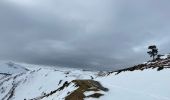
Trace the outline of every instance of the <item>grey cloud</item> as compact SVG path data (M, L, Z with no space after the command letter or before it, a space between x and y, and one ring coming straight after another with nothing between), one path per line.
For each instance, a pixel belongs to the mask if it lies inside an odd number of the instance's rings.
M155 44L160 48L161 53L168 53L170 49L168 45L170 42L169 36L170 28L169 11L170 9L168 0L123 0L85 0L87 1L79 0L72 0L68 1L64 0L2 0L0 3L0 51L0 60L14 60L19 62L23 62L36 64L57 65L93 69L97 70L102 69L108 70L124 66L127 66L142 62L149 59L146 53L147 47L148 45Z

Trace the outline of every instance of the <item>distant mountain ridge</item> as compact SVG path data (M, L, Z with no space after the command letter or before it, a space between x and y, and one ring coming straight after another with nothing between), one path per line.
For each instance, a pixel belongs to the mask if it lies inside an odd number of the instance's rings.
M6 62L8 63L4 63L0 64L0 70L1 68L0 73L3 74L1 73L6 74L11 74L20 73L24 72L29 71L28 69L20 65L16 64L12 62Z

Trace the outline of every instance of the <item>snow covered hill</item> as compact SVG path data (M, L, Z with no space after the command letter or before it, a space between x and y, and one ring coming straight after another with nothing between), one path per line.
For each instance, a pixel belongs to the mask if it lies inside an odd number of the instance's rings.
M129 68L116 71L107 72L105 71L96 72L86 71L76 69L62 68L58 68L35 66L31 68L22 64L6 63L0 65L0 73L1 71L0 78L0 100L170 100L170 94L169 96L170 88L170 71L169 67L170 59L166 58L161 60L144 64L140 64L140 65ZM160 66L164 66L160 70Z
M16 64L12 62L9 62L5 63L1 63L0 66L0 73L3 74L1 73L6 74L11 74L20 73L28 71L28 69L24 67L23 67L20 65Z
M60 88L65 84L71 82L72 80L79 79L90 79L93 77L95 77L95 72L90 72L73 69L68 69L60 68L62 69L54 68L47 68L35 67L34 69L27 71L20 70L21 72L17 74L16 73L11 75L1 74L0 79L0 100L22 100L26 99L27 100L33 99L35 100L39 100L39 98L46 100L52 100L52 98L55 98L55 100L63 100L64 97L68 95L68 92L71 92L70 93L77 88L73 83L69 84L69 86L65 87L61 90L54 93L54 95L48 96L48 98L43 97L44 95L49 94L53 91L54 91ZM4 71L8 72L12 69L7 70L7 68ZM3 71L3 70L4 69L0 70Z

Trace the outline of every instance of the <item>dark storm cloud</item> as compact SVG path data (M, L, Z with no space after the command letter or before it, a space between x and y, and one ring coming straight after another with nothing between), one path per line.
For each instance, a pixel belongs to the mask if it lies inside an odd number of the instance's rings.
M147 47L148 45L155 44L160 48L161 52L166 53L170 52L170 48L168 45L170 42L170 28L170 17L169 8L170 1L166 0L104 0L68 0L70 1L62 0L0 0L0 5L0 60L13 60L21 62L31 63L35 64L58 65L76 67L86 67L94 69L105 69L114 68L118 66L123 66L142 62L148 57L146 53Z

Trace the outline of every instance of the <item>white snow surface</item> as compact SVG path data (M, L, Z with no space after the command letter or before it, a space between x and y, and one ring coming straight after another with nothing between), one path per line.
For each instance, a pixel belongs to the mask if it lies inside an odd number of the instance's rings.
M108 88L109 88L109 92L104 94L106 95L102 97L101 96L100 100L113 100L111 99L120 100L170 100L170 69L166 69L162 71L157 71L153 69L149 69L149 70L140 71L128 72L121 73L115 76L113 74L107 77L97 78L96 80L100 82L101 82L102 85Z
M0 73L10 74L14 74L21 73L28 71L28 69L26 69L26 68L12 62L9 62L5 63L1 63L0 66Z
M84 100L170 100L170 69L166 69L159 71L154 70L156 69L148 69L143 71L123 72L117 75L114 74L116 73L111 74L108 76L97 76L97 72L84 71L76 69L62 68L43 67L39 67L35 66L30 68L26 67L28 70L23 70L25 66L17 64L16 63L18 69L20 70L12 69L8 65L4 64L0 64L0 68L1 73L9 73L13 75L7 75L9 76L1 75L0 73L0 100L25 100L23 99L29 100L34 98L38 98L44 95L44 93L48 94L52 91L54 91L63 85L66 81L69 82L76 79L91 79L92 76L96 81L100 82L103 86L109 89L109 92L99 91L96 93L101 93L105 95L99 98L87 98ZM58 91L53 94L43 98L40 100L64 100L66 96L73 92L73 91L77 89L73 83L72 82L69 86L60 91ZM83 94L87 95L91 95L95 92L86 92ZM13 92L14 95L11 96L9 95ZM10 68L8 68L4 67L5 65ZM14 91L11 90L14 89Z

